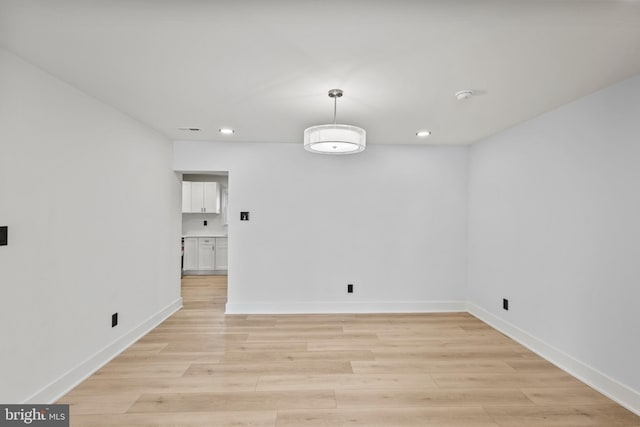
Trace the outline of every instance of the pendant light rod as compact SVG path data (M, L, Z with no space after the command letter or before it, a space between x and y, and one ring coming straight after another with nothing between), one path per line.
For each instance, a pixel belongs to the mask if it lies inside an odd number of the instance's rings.
M337 98L342 97L343 93L344 92L340 89L332 89L328 91L328 96L334 100L334 119L333 124L335 125L336 124L337 110Z

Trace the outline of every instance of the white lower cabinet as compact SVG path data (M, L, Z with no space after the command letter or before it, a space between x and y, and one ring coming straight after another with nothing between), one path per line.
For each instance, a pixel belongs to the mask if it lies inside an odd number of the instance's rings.
M214 254L215 248L215 238L198 238L198 270L215 270L215 258Z
M204 270L227 270L228 251L227 246L228 239L225 237L185 237L184 242L184 265L183 270L193 271Z
M184 257L183 270L198 270L198 238L184 238Z
M216 247L215 254L215 270L228 270L228 239L225 237L218 237L214 239L216 240L215 246Z

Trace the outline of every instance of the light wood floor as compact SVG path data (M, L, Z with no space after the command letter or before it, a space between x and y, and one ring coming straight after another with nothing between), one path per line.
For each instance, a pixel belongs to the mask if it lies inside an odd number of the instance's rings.
M184 308L124 352L60 400L71 405L71 425L76 426L392 426L454 426L467 427L510 426L640 426L640 417L636 416L468 314L280 315L223 315L226 293L226 276L192 276L183 278Z

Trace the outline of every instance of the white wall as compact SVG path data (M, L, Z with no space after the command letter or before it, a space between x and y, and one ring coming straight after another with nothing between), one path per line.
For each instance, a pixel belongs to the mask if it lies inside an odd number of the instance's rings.
M175 142L175 170L188 172L211 171L229 171L229 293L228 312L300 312L413 311L447 309L464 309L466 273L467 147L441 147L376 145L359 154L350 156L324 156L306 152L300 144L259 143L246 144L197 142ZM239 212L247 210L252 215L249 222L239 222ZM347 282L355 285L355 294L346 294Z
M9 246L0 247L0 333L2 344L0 354L0 402L15 403L29 399L43 402L51 400L119 350L179 303L180 179L171 169L172 148L169 141L135 121L21 60L4 50L0 51L0 225L9 225ZM118 311L120 325L111 329L111 313Z
M603 374L599 381L606 382L608 377L635 390L636 402L629 405L640 411L640 334L639 302L640 298L640 147L638 122L640 118L640 75L570 104L474 145L471 151L470 176L469 254L470 300L496 319L507 322L533 337L543 349L554 352L567 363L575 358L574 372L582 371L585 379ZM508 312L501 309L503 297L509 298L511 306Z
M188 236L219 235L227 235L227 225L224 220L224 216L221 210L221 214L203 213L190 213L182 214L182 236ZM183 181L204 182L215 182L219 183L221 192L228 189L228 176L218 175L199 175L183 175ZM207 225L203 225L206 219Z

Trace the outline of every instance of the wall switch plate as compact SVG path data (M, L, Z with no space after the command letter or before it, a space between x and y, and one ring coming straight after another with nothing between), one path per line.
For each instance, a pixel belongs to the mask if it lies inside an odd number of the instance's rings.
M509 309L509 300L507 299L503 299L503 309L508 311Z
M243 221L249 221L249 212L240 212L240 220Z
M349 293L353 293L353 284L348 284L347 287L347 292Z
M0 246L4 246L8 245L8 226L1 226L0 229Z
M116 326L117 326L118 322L118 314L117 312L112 314L111 326L112 328Z

